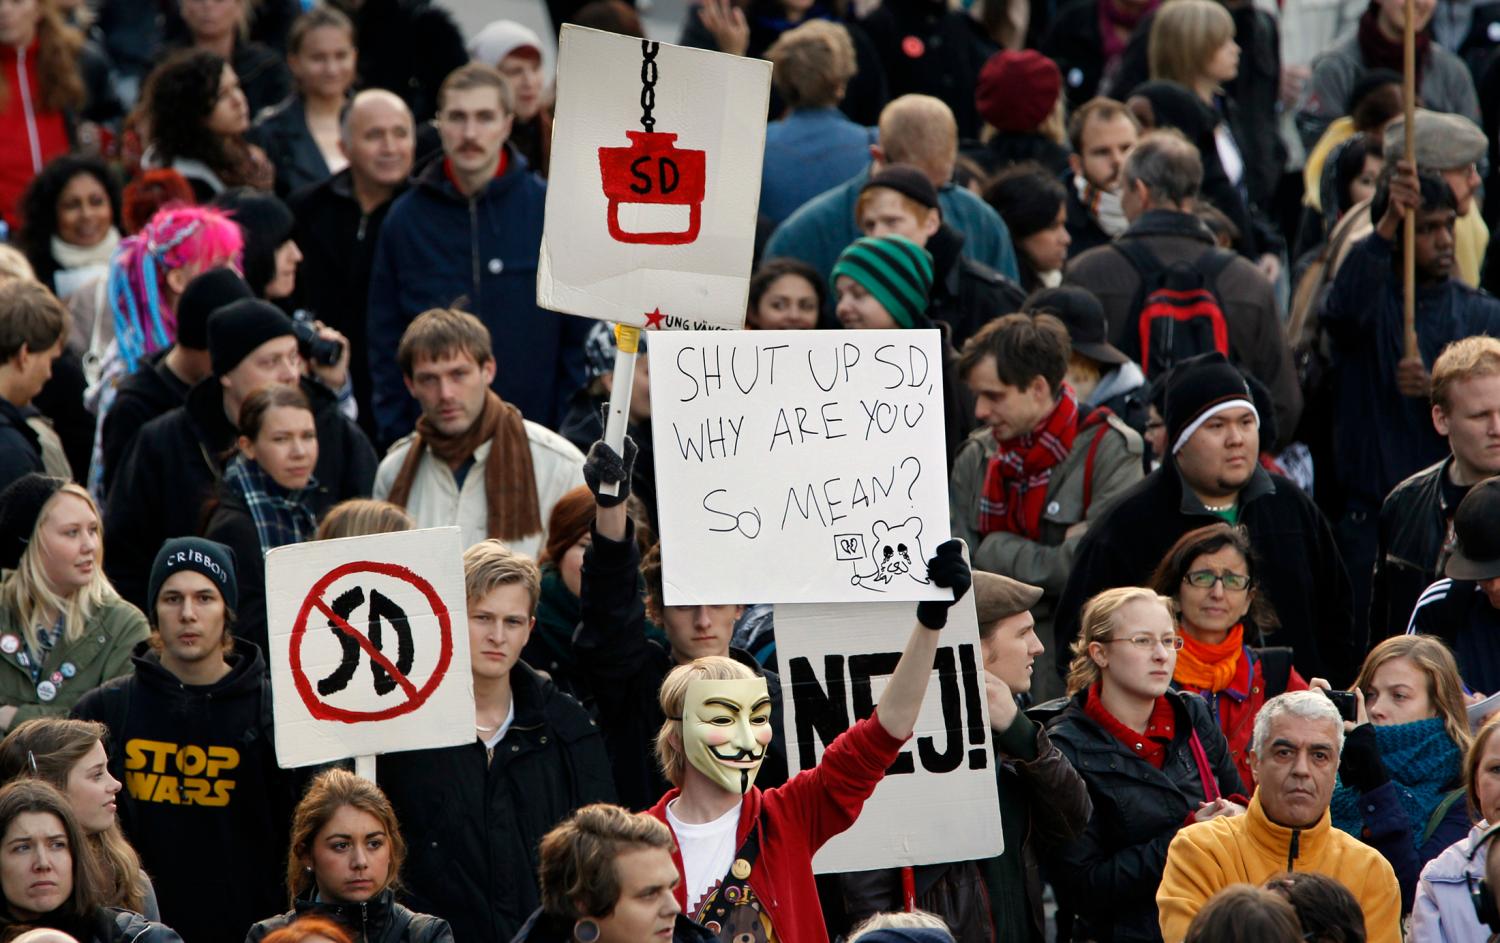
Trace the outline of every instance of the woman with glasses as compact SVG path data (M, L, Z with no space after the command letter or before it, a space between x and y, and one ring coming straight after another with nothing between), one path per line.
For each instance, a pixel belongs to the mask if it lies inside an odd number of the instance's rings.
M1173 688L1201 695L1219 724L1243 783L1251 790L1255 784L1248 757L1254 719L1265 701L1286 691L1307 689L1308 684L1293 668L1290 648L1262 648L1263 637L1277 626L1269 601L1256 590L1257 562L1246 531L1222 522L1185 533L1164 556L1148 585L1158 593L1174 599L1183 646L1174 669Z
M1173 670L1185 639L1176 630L1169 599L1143 587L1124 587L1104 591L1085 603L1068 678L1069 699L1038 708L1039 712L1065 704L1049 726L1049 736L1085 781L1094 809L1082 838L1049 852L1048 861L1061 906L1078 916L1072 939L1106 942L1118 940L1161 940L1155 897L1172 837L1186 824L1244 812L1243 788L1223 736L1202 699L1171 690Z

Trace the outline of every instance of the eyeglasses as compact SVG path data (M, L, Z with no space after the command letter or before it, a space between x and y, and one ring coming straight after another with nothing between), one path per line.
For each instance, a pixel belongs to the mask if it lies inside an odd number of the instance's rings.
M1100 640L1105 643L1120 642L1127 642L1142 651L1152 651L1159 644L1171 651L1179 651L1185 646L1185 640L1183 636L1175 634L1169 637L1162 637L1145 634L1140 634L1122 638L1112 638Z
M1192 586L1202 589L1212 589L1217 582L1222 582L1225 589L1229 591L1243 591L1249 588L1252 582L1249 576L1232 572L1216 573L1210 570L1198 570L1187 573L1184 578L1185 582Z

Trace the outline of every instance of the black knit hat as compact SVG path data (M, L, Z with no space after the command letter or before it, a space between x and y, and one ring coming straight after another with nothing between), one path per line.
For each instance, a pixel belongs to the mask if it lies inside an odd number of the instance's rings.
M260 345L282 336L294 336L293 322L285 313L269 303L256 299L242 299L219 309L210 316L207 324L208 346L214 375L222 377L237 366Z
M228 609L234 610L238 604L235 558L233 550L224 544L198 537L182 537L166 541L157 553L149 575L147 599L150 611L154 613L161 586L176 572L187 570L198 572L209 578L217 587Z
M36 528L37 522L45 505L67 482L63 479L30 472L14 481L0 492L0 569L11 570L17 567Z
M1228 408L1244 407L1256 412L1252 394L1244 377L1219 353L1213 352L1184 360L1174 368L1167 383L1164 418L1166 425L1168 452L1175 455L1202 423L1212 416Z
M252 298L253 294L245 281L232 269L221 267L202 273L189 282L178 301L175 312L177 324L176 344L185 348L201 351L208 349L207 323L211 314L216 310L238 300Z
M871 176L861 189L861 194L872 188L879 187L890 189L902 194L918 203L931 209L939 209L938 192L928 177L915 167L897 164L889 166Z
M259 298L275 276L275 254L277 249L292 237L296 219L286 204L273 195L249 188L241 187L225 191L214 198L214 205L223 209L241 228L244 239L242 255L244 277L254 294Z

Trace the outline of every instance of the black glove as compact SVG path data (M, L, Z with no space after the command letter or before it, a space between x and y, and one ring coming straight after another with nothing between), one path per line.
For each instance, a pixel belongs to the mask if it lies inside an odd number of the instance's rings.
M972 576L969 564L963 557L961 540L951 539L938 547L934 555L928 562L928 577L933 584L953 590L953 600L926 600L918 603L916 611L917 620L925 627L934 630L941 630L946 624L949 609L966 594L972 584Z
M1370 792L1385 784L1390 778L1380 754L1373 724L1365 723L1356 727L1346 735L1340 759L1339 775L1343 783L1362 794Z
M624 456L623 460L611 447L601 440L594 443L590 448L583 466L583 473L587 485L599 506L609 508L621 504L629 498L632 472L638 449L631 437L627 434L624 439ZM618 484L618 493L612 496L600 493L603 484Z

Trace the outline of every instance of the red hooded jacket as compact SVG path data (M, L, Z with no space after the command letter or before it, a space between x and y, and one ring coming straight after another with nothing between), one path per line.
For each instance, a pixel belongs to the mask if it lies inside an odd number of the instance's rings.
M24 49L0 45L0 72L7 90L0 111L0 168L0 217L14 229L18 224L16 207L22 193L47 162L70 149L65 113L47 109L43 102L36 62L39 41L35 39Z

